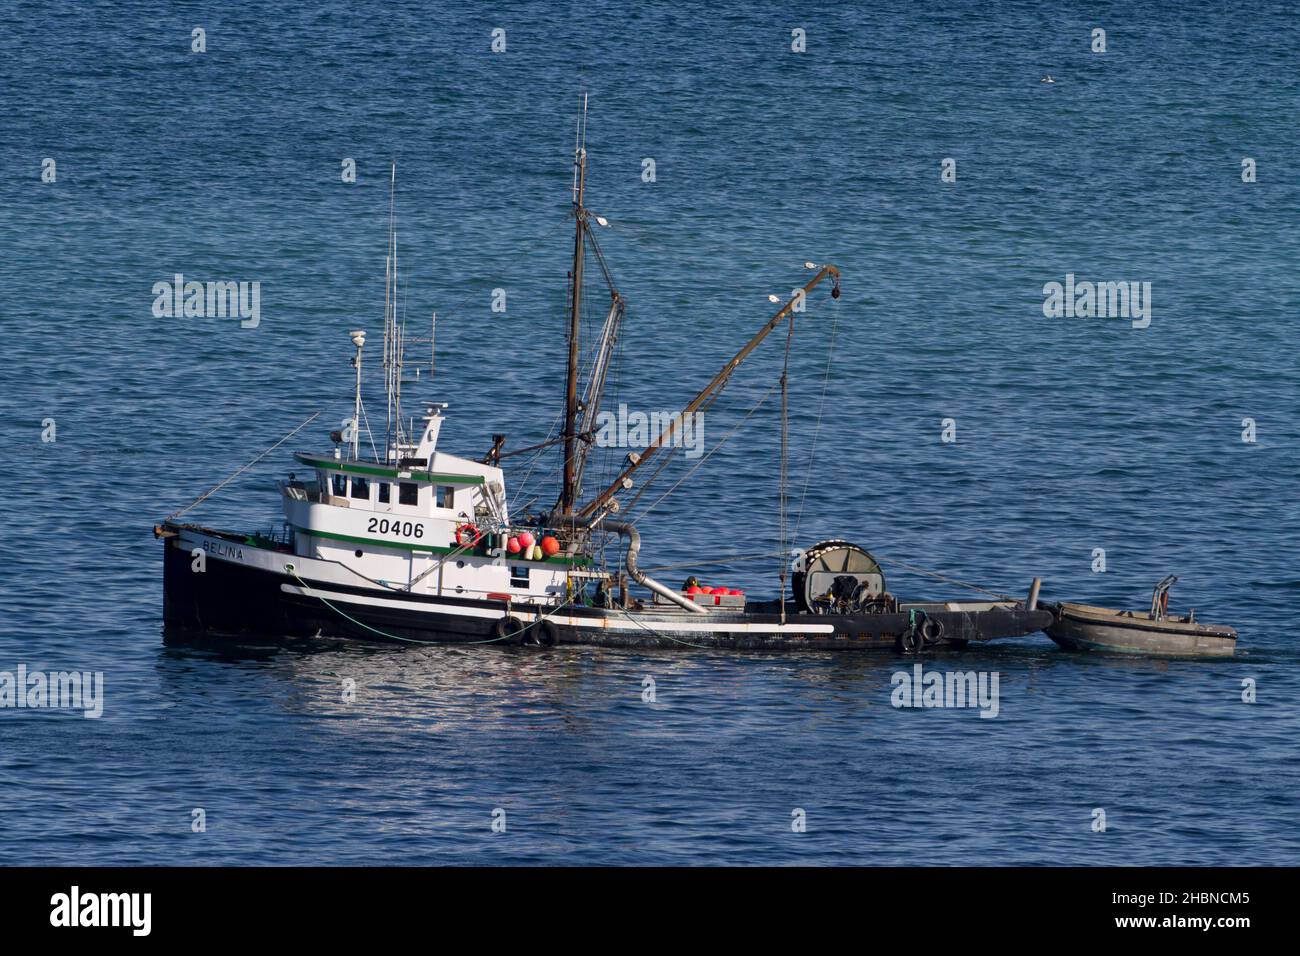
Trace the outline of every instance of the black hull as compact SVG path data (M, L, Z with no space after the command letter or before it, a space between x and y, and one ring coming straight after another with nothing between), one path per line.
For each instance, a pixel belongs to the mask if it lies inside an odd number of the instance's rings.
M190 553L167 541L164 550L164 620L169 626L219 635L261 634L276 637L332 637L385 642L488 644L517 642L514 638L502 639L497 627L507 605L501 602L326 584L226 561L209 560L203 573L192 572ZM632 612L572 606L547 621L558 643L620 647L655 648L691 647L741 650L790 649L868 650L911 649L916 618L910 614L821 615L787 614L782 633L738 633L725 630L728 625L780 625L778 613L710 612L707 617L673 610ZM1053 621L1049 611L1012 608L952 611L926 608L923 617L939 623L943 635L930 646L960 647L971 641L1021 636L1041 630ZM526 618L531 610L549 614L552 608L515 604L511 612ZM385 606L355 603L381 596Z

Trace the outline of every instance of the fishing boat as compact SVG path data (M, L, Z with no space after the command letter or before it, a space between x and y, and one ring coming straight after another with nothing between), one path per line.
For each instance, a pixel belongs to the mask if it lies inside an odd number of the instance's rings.
M1238 633L1230 626L1203 624L1196 621L1194 608L1184 617L1168 615L1169 591L1178 578L1171 575L1161 580L1154 588L1150 609L1146 612L1113 609L1069 602L1043 602L1043 607L1053 613L1054 621L1045 631L1057 644L1066 649L1165 656L1232 656L1235 650Z
M621 518L623 503L651 462L664 463L679 445L680 429L716 399L739 366L783 322L792 329L806 297L824 281L838 300L841 272L833 265L804 264L813 274L678 414L669 417L655 438L619 459L607 484L588 496L584 486L597 418L627 306L596 239L595 228L607 221L586 208L587 164L585 105L575 141L571 213L575 230L567 309L567 365L560 434L542 444L507 452L505 435L495 435L487 454L468 458L443 449L447 404L425 400L420 418L404 422L401 393L409 340L397 307L397 248L391 198L382 366L388 405L386 432L370 436L373 458L361 453L363 330L350 331L356 377L351 427L330 433L332 448L295 453L297 471L278 484L284 523L270 531L254 533L217 529L179 520L192 505L164 519L153 531L164 542L164 617L169 627L221 635L250 633L424 643L639 646L750 649L899 649L912 652L1034 633L1053 621L1047 610L1004 596L978 601L902 601L888 591L883 570L872 553L845 540L828 540L800 549L782 540L778 594L757 600L738 589L702 585L692 576L676 588L651 577L640 565L641 535L636 521ZM557 497L538 514L516 512L507 493L506 458L553 445L563 458ZM583 342L584 268L590 253L609 296L598 334ZM787 375L782 373L782 504L785 497ZM718 554L701 555L700 569L719 562ZM249 467L305 426L306 422L260 456Z

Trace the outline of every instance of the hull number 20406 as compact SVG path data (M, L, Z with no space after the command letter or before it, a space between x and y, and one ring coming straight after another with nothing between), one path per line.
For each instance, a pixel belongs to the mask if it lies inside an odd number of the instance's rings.
M395 520L390 520L386 518L369 518L368 532L418 538L422 538L424 533L424 526L418 522Z

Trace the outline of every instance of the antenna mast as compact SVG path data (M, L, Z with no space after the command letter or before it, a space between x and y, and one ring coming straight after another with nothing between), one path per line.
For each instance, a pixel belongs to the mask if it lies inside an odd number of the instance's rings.
M393 377L396 366L395 354L398 344L394 318L396 309L397 269L397 257L395 227L395 160L390 167L390 226L386 259L385 306L384 315L384 349L383 364L387 405L387 418L385 442L385 462L392 457L395 441L400 441L401 424L400 419L400 409L395 409L395 398Z

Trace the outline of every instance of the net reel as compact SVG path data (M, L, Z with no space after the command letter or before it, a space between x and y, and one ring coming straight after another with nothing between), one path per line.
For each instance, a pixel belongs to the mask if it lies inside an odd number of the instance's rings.
M883 570L872 555L858 546L844 540L828 540L816 544L797 555L791 565L793 594L797 606L803 613L822 614L851 614L892 611L896 600L886 590Z

